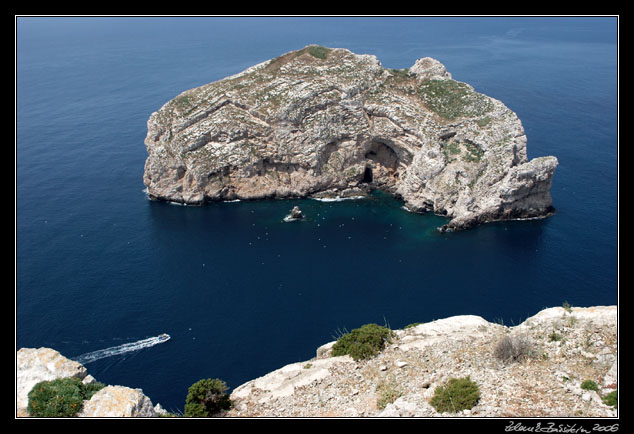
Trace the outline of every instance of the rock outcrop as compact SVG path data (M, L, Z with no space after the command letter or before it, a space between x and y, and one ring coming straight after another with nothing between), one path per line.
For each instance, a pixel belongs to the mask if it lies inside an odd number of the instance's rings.
M589 308L548 308L514 327L489 322L478 316L466 315L442 319L396 331L396 338L373 359L355 361L349 356L331 357L332 342L319 348L314 359L291 364L237 387L230 395L235 407L225 415L229 417L460 417L617 417L617 410L603 402L603 396L617 389L617 306L600 306ZM474 408L456 413L438 413L430 402L437 387L443 385L451 378L468 377L480 387L480 400ZM498 344L505 337L522 342L525 357L517 360L502 359L495 355ZM587 379L594 381L598 389L581 387Z
M59 352L49 348L22 348L17 351L16 358L16 416L21 417L28 417L28 394L35 385L42 381L51 381L58 378L76 377L86 384L97 381L89 374L84 366L63 356ZM90 400L84 401L83 410L76 416L83 417L156 417L165 412L160 405L153 406L151 400L143 394L142 390L119 386L106 386L92 396Z
M283 221L288 222L296 221L304 219L304 215L302 211L300 210L298 206L294 206L290 213L285 217L284 217Z
M78 415L78 417L156 417L158 414L150 399L145 395L141 389L132 389L128 387L120 386L106 386L98 392L89 400L84 403L82 411Z
M394 70L384 68L375 56L354 54L348 50L309 46L254 66L236 75L181 93L150 116L145 144L148 152L143 178L149 198L191 204L222 200L305 197L327 194L334 196L377 188L390 192L403 200L407 208L416 212L430 211L450 218L445 230L462 229L488 221L547 216L553 212L550 189L557 162L556 157L527 158L525 133L519 118L500 101L477 92L470 85L455 80L439 61L429 58L418 59L410 69Z
M18 414L25 414L28 403L28 394L34 385L42 381L51 381L58 378L65 378L74 377L79 379L86 383L93 382L95 379L88 375L85 367L74 361L67 359L58 352L49 348L23 348L17 351L16 360L16 405Z

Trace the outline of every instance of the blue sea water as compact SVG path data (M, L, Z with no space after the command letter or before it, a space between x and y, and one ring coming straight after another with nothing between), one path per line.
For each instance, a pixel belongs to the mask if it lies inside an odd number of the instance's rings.
M88 371L101 382L140 388L155 402L172 411L183 411L188 386L202 378L221 378L232 388L284 365L313 358L316 348L342 332L372 322L394 327L467 313L513 325L543 309L567 302L574 306L613 305L618 303L618 21L612 17L16 17L16 217L15 240L16 347L52 347L69 358L169 332L170 342L87 363ZM425 55L439 59L456 79L473 85L476 90L501 100L521 118L527 134L529 158L554 154L560 161L551 190L556 214L548 219L488 224L465 232L442 234L434 230L446 221L438 216L407 213L398 201L378 192L372 199L337 202L306 200L238 202L192 207L149 201L143 190L144 141L148 116L181 91L226 77L255 64L312 43L376 55L386 68L406 68ZM286 223L281 220L295 204L308 216L307 221Z

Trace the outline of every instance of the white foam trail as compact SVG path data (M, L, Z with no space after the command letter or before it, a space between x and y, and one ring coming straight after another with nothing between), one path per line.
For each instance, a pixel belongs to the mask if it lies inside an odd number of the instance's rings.
M365 199L368 197L366 196L351 196L347 197L325 197L321 198L311 197L311 199L323 202L339 202L347 200L358 200Z
M105 358L143 349L168 341L170 336L164 335L157 336L130 343L123 344L118 346L112 347L84 354L74 358L75 361L83 365Z

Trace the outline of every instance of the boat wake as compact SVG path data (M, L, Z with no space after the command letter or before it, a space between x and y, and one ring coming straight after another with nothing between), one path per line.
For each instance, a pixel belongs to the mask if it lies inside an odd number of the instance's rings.
M158 344L168 341L171 337L167 334L161 334L161 335L133 342L88 353L79 356L73 359L77 362L83 365L105 358L110 357L151 347Z

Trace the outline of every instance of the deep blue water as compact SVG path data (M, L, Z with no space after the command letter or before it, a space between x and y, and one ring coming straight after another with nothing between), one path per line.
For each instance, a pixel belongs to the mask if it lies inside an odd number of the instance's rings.
M49 346L70 357L168 332L173 338L167 343L90 363L86 368L99 381L139 388L167 409L182 411L188 386L202 378L221 378L232 388L284 365L313 357L317 347L341 332L372 322L400 328L410 323L470 313L511 326L542 309L568 302L573 306L612 305L618 302L618 82L617 19L608 17L508 18L294 18L18 17L16 33L16 348ZM143 190L144 141L148 116L181 91L237 73L249 66L312 43L376 55L386 68L406 68L419 57L432 56L444 63L455 79L468 82L481 92L500 99L520 116L527 134L529 158L554 154L560 161L551 191L557 214L544 220L497 223L458 233L440 234L434 229L445 222L438 216L410 214L395 200L380 194L370 200L328 203L311 200L238 202L186 208L147 200ZM306 222L282 223L282 219L296 203L309 217Z

